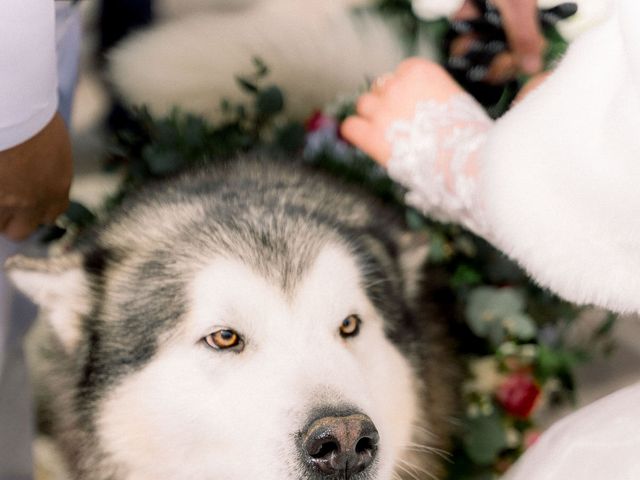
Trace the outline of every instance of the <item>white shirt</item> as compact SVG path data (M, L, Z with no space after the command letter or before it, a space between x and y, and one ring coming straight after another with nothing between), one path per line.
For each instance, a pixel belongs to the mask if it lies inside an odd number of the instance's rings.
M58 106L55 42L55 17L53 0L2 0L0 16L0 152L26 141L45 127L53 117Z

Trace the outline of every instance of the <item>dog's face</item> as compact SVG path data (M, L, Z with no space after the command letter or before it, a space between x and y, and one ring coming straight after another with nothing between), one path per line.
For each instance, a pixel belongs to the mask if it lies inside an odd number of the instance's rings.
M232 258L215 258L194 276L188 287L190 300L184 320L163 339L153 361L112 388L97 410L99 429L105 453L131 473L127 478L138 479L176 478L191 479L280 479L323 478L323 471L341 479L346 470L356 479L389 479L397 459L412 440L412 422L417 420L415 381L407 362L385 336L383 322L362 287L363 280L352 258L336 245L324 248L289 293L284 291L243 263Z
M424 373L429 346L408 297L416 276L405 260L418 265L426 252L424 245L405 249L394 235L377 237L355 208L337 210L330 223L324 214L313 217L299 206L271 206L267 194L261 194L262 205L244 206L226 220L218 204L183 203L171 208L140 205L113 222L118 228L104 228L96 241L62 257L45 260L18 258L9 263L9 274L20 287L40 304L52 335L45 340L49 361L65 366L43 379L54 398L52 425L77 477L86 480L242 480L325 479L387 480L435 474L436 469L431 446L442 444L443 416L451 410L446 396L439 401Z

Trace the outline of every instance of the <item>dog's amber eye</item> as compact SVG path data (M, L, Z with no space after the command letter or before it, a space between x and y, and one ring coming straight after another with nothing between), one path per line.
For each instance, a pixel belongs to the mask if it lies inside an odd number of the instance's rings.
M220 329L206 336L204 340L207 345L218 350L222 350L241 347L241 339L237 332L229 329Z
M342 322L340 326L340 335L344 338L350 337L354 336L358 334L361 322L360 318L357 315L353 314L345 318Z

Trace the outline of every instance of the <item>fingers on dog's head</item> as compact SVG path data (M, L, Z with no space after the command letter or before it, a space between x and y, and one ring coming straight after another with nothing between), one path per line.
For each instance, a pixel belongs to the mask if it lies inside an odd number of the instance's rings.
M376 94L372 93L366 93L360 96L356 104L356 110L357 114L365 118L370 118L380 109L381 105L381 100Z
M347 140L367 154L380 164L385 165L391 153L389 144L386 140L383 132L373 123L361 117L355 116L350 116L341 124L341 133Z
M412 57L401 62L397 68L396 75L399 79L408 76L429 78L435 76L448 75L444 69L436 63L417 57Z

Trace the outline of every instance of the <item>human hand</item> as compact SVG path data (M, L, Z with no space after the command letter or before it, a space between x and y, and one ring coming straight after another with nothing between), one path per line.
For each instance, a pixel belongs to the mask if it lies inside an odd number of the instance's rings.
M499 25L501 20L508 44L508 50L498 53L492 61L483 81L493 84L501 84L510 80L519 73L534 74L540 71L543 67L543 54L545 46L545 41L541 31L536 0L491 0L491 4L497 9L501 18L491 23ZM463 57L477 40L475 33L468 33L460 36L451 42L450 55L456 57ZM479 17L481 13L475 0L466 0L462 7L454 16L454 20L472 20Z
M41 131L29 140L10 149L0 152L0 233L15 241L25 239L41 224L54 222L57 216L67 209L68 203L68 195L72 177L72 162L70 142L67 130L61 118L57 113L49 124Z
M341 126L341 133L343 137L365 152L384 167L391 156L391 147L386 138L386 133L391 125L398 120L408 120L413 118L417 102L428 100L435 100L445 103L451 96L464 92L461 88L442 67L432 62L417 58L411 58L401 63L393 74L381 77L382 82L374 85L369 93L362 94L357 103L357 114L346 119Z

